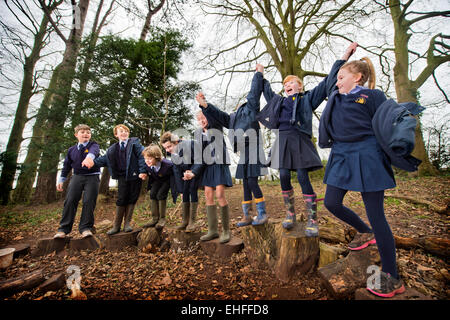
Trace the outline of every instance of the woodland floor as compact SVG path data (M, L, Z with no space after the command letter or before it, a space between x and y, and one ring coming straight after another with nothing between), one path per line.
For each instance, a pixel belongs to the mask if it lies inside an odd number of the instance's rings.
M145 253L132 246L120 251L110 251L103 249L71 255L61 256L53 254L34 258L29 254L15 260L12 266L0 272L0 281L43 268L45 275L49 277L59 272L65 272L70 265L80 266L82 276L81 287L88 299L152 299L237 299L329 300L334 299L322 285L317 273L308 274L286 284L280 283L270 270L255 269L251 267L244 252L235 255L228 261L208 257L199 246L190 251ZM33 249L37 239L53 236L57 229L63 204L62 200L52 204L36 206L8 206L0 208L0 248L13 243L29 243ZM438 257L425 252L421 249L397 249L397 258L400 274L407 286L413 288L434 299L448 300L450 296L448 257ZM428 235L449 238L449 214L439 214L424 206L393 198L385 198L386 215L395 236L415 237ZM386 192L429 201L440 207L446 207L450 201L449 177L397 178L397 188ZM97 236L101 236L111 227L115 210L115 197L99 197L95 215ZM267 205L267 210L271 218L280 218L285 216L278 182L264 181L261 185ZM226 190L226 194L231 210L231 227L234 236L239 236L240 230L234 226L241 217L240 205L242 188L240 184ZM7 300L52 299L70 299L70 291L66 288L43 295L36 290L24 291L6 298ZM148 197L142 196L137 204L133 218L133 225L137 228L150 220ZM359 193L349 191L343 203L352 208L367 222L363 203ZM177 225L181 220L179 200L175 205L169 200L167 225ZM203 190L199 195L199 223L206 232ZM320 178L312 180L316 193L322 197L326 190ZM319 203L319 216L333 216ZM71 236L78 238L78 214ZM297 213L304 211L303 202L296 200ZM297 182L294 186L300 200L300 188Z

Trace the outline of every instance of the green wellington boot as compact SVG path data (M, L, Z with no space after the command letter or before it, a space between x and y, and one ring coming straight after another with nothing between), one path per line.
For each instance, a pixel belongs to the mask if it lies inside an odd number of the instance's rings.
M180 225L175 228L178 230L185 230L189 222L190 214L189 209L190 211L190 202L183 202L182 205L182 221L181 225Z
M160 200L158 201L159 205L159 218L158 222L155 227L157 229L162 229L165 225L166 221L165 220L166 212L166 208L167 200Z
M133 230L130 224L132 217L133 212L134 210L135 204L129 204L128 206L127 204L124 221L124 226L123 231L126 232L130 232Z
M198 202L191 202L190 205L190 209L189 222L186 228L186 232L191 232L195 230L196 228L196 219L198 204Z
M222 233L219 239L220 243L225 243L229 242L231 238L231 234L229 220L230 222L229 213L229 207L230 206L226 205L222 207L220 207L221 218L222 228Z
M217 212L216 205L212 205L210 206L206 206L207 219L208 223L208 233L199 238L202 241L208 241L219 237L218 230L218 225Z
M122 222L122 220L124 216L126 208L125 206L116 206L116 211L114 221L113 228L108 231L107 234L108 235L113 235L118 233L119 231L120 233L120 229Z
M143 228L153 227L158 223L159 217L159 211L158 200L154 199L151 199L151 208L152 220L148 223L144 225L143 224Z

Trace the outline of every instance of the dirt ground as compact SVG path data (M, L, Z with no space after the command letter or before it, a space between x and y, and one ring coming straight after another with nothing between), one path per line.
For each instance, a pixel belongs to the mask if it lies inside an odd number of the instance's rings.
M329 300L333 299L322 284L316 272L302 276L286 284L281 283L269 269L256 269L251 266L244 252L235 255L227 261L207 256L199 247L178 253L171 250L165 252L145 253L132 246L120 251L110 251L103 249L71 255L61 256L53 254L34 258L29 254L15 260L12 266L0 272L0 281L43 268L45 276L49 277L59 272L65 272L70 265L80 266L82 279L80 287L89 299L147 299L151 300L172 299L205 299L216 300L229 299L270 300L274 299L293 300ZM33 249L38 239L53 236L57 229L63 204L62 200L52 204L36 206L9 206L0 208L0 248L15 243L29 243ZM448 257L436 256L419 249L397 249L397 261L400 274L406 285L434 299L448 300L450 296ZM385 198L385 212L394 235L406 237L435 236L442 238L449 238L449 213L439 214L427 206L393 198ZM397 188L385 193L412 197L430 202L439 207L447 207L450 201L449 177L397 178ZM115 196L105 197L100 196L95 213L97 235L102 235L111 227L115 210ZM260 184L266 200L267 210L271 218L283 218L284 210L278 182L265 181ZM231 211L231 226L233 235L239 237L240 231L234 224L241 219L242 185L237 184L225 191ZM35 289L21 292L5 298L9 300L50 299L70 299L70 290L66 288L56 291L51 291L44 294ZM150 220L148 197L142 196L138 201L133 218L133 226L138 228ZM349 191L344 202L367 222L363 203L359 193ZM180 200L175 205L169 200L167 225L178 225L181 220ZM199 195L199 224L206 232L206 222L203 190ZM304 212L300 188L296 182L294 188L298 196L295 207L297 213ZM325 187L320 179L313 179L313 187L320 197L324 197ZM332 216L320 202L318 209L319 217ZM80 237L77 230L79 213L71 237ZM319 223L324 223L323 218L319 218Z

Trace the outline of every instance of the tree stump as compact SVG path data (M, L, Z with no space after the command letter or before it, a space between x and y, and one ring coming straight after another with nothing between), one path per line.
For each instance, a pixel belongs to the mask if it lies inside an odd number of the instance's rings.
M254 267L262 268L267 267L271 268L279 279L283 281L290 281L296 273L305 274L311 271L316 267L319 257L319 237L306 237L304 232L305 228L305 223L301 222L297 222L292 230L286 230L282 227L280 219L274 220L271 219L268 223L258 226L249 226L241 228L241 232L245 247L246 254Z
M74 251L91 250L95 250L99 248L100 248L100 243L96 238L95 236L89 236L84 238L78 239L71 239L68 245L69 252L70 251Z
M49 254L55 252L57 253L63 251L66 246L70 241L72 237L67 237L63 239L45 238L39 239L37 242L37 247L32 251L32 255L35 256L40 256Z
M355 291L355 300L433 300L432 298L424 295L416 290L411 288L405 287L406 291L404 293L398 294L391 298L385 298L377 296L371 293L365 288L361 288Z
M221 258L231 258L232 254L240 252L244 246L242 239L236 237L232 237L229 242L222 244L220 243L219 238L214 239L209 241L204 241L200 242L200 247L201 245L202 250L210 256L215 256Z
M45 279L43 275L43 270L39 269L30 273L14 278L10 279L0 282L0 296L4 297L9 296L17 292L31 289L37 286L42 283Z
M199 232L186 232L183 230L178 230L174 228L168 228L168 237L171 244L171 248L176 251L181 250L186 250L195 246L200 242L200 237L205 233Z
M11 244L6 247L10 248L14 248L15 250L13 254L13 259L15 259L21 256L23 256L29 253L30 251L30 245L25 243L18 243L16 244Z
M275 267L276 274L279 279L286 282L292 279L297 274L306 274L314 270L318 263L320 251L319 246L319 237L307 237L305 231L306 223L301 222L294 225L293 229L287 231L282 234L279 258Z
M137 236L138 246L139 249L145 252L156 252L157 248L159 245L161 241L161 234L162 230L157 230L156 228L150 227L152 228L146 228L141 231Z
M372 265L377 265L380 261L377 247L372 245L360 251L352 251L344 258L318 269L318 272L320 277L328 291L336 298L341 299L352 297L357 288L366 287L367 279L372 273L368 272L368 267Z
M66 280L65 273L58 273L46 280L40 285L39 286L39 290L44 293L48 291L56 291L64 287L66 283Z
M120 232L116 234L112 235L107 235L106 237L105 244L105 248L109 250L119 250L128 246L137 246L138 242L137 238L142 229L138 228L140 229L133 229L133 231L129 232Z

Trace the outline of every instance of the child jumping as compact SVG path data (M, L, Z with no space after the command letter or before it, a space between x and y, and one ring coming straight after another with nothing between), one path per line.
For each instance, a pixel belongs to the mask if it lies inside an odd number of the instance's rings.
M308 214L305 232L307 236L318 236L317 211L317 197L309 180L308 172L322 168L322 164L316 148L311 140L312 134L312 113L325 99L335 86L337 73L339 69L353 53L356 47L354 42L347 49L342 58L334 63L329 74L313 90L304 92L303 84L297 76L289 75L283 80L284 90L287 98L278 95L272 90L268 81L264 78L263 91L267 104L257 117L260 122L270 129L278 129L278 136L271 150L270 167L279 169L281 186L286 212L286 217L282 224L284 228L291 229L296 221L296 215L294 207L294 191L291 182L291 171L296 171L298 180L301 187Z
M208 102L202 111L208 119L212 119L224 127L235 131L231 135L234 152L240 152L240 157L236 171L235 178L243 180L243 199L242 204L243 216L242 220L237 223L238 227L250 225L260 225L266 223L268 219L266 212L265 200L261 189L258 183L258 177L267 174L267 169L265 166L262 137L260 131L260 127L256 117L260 110L260 98L262 91L263 75L260 69L261 65L257 65L257 71L254 75L252 81L250 91L247 96L247 102L240 106L236 112L229 114L221 110ZM251 214L252 204L252 193L254 197L257 211L257 216L253 218ZM237 133L238 128L248 132L242 135Z
M207 119L203 113L199 112L196 119L202 128L202 147L207 155L207 159L202 159L206 163L201 183L205 188L206 208L208 227L208 233L200 238L201 241L208 241L219 237L218 228L217 210L214 198L214 194L217 199L219 205L222 225L222 233L219 239L220 243L230 242L231 234L229 222L229 209L227 201L225 197L225 187L231 187L232 183L231 174L229 168L229 162L224 139L223 140L222 126L213 119ZM207 107L206 99L202 93L198 93L196 99L202 109ZM196 175L189 170L184 173L184 179L192 179ZM214 145L219 148L211 148L209 154L207 149ZM221 141L216 141L216 139L221 139Z
M383 297L391 297L406 290L398 275L396 261L395 242L390 228L384 213L384 190L396 187L394 175L389 161L376 139L372 125L372 117L379 106L386 101L386 97L382 91L375 89L375 75L373 65L367 57L344 64L339 70L337 80L337 89L331 95L320 120L319 133L319 146L324 147L332 147L325 173L324 182L327 186L324 203L326 208L338 218L355 228L359 232L349 246L349 250L361 250L372 244L377 243L382 265L379 288L366 288L376 295ZM348 190L361 192L367 214L371 227L362 221L356 213L343 205L343 200ZM363 86L368 82L368 88Z

